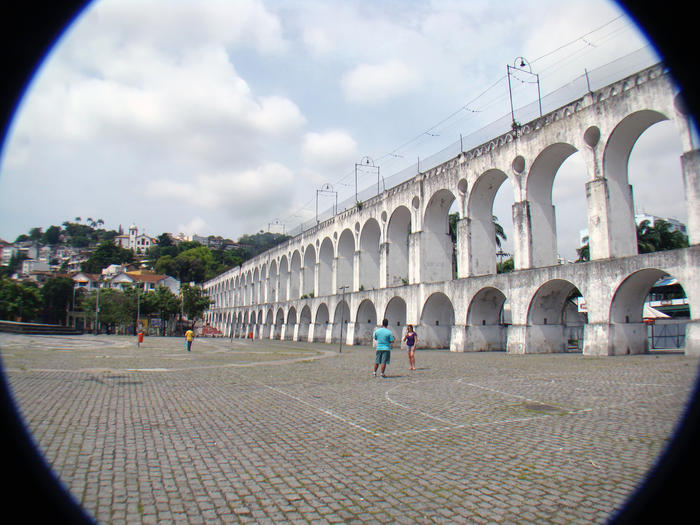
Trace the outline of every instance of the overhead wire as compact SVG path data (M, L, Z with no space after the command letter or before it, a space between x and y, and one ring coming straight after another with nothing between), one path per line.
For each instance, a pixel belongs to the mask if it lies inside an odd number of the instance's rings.
M506 98L505 94L499 95L477 107L473 107L475 103L491 91L508 77L503 75L476 96L430 127L390 151L380 156L375 160L380 161L390 158L389 162L385 166L394 164L398 158L406 158L405 154L400 153L407 147L416 143L419 147L436 136L443 134L446 130L464 122L478 113L484 112L495 104L501 102ZM602 30L621 19L625 15L620 15L593 29L530 61L530 65L536 63L578 42L585 44L584 48L578 49L545 67L540 71L540 75L547 76L546 72L559 65L572 60L575 56L580 55L596 47L587 37ZM623 27L615 29L597 38L596 42L599 46L623 31L631 29L629 23L625 23ZM301 218L300 213L305 210L311 211L311 207L314 202L314 197L286 217L287 220L297 217ZM343 183L347 178L355 174L355 170L346 172L332 184L350 187L352 185ZM457 121L452 123L449 127L441 128L457 116L462 116ZM515 77L521 84L532 83Z

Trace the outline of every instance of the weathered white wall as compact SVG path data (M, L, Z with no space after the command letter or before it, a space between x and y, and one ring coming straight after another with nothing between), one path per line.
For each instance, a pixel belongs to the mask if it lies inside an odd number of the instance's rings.
M204 284L214 302L207 320L230 335L248 334L250 324L258 336L337 342L341 331L338 306L344 286L346 306L343 333L346 344L368 343L367 313L378 324L387 315L391 329L402 335L406 323L415 324L422 346L447 347L457 351L503 349L513 353L566 351L566 326L582 323L581 316L563 315L568 293L578 290L589 308L584 329L584 353L598 356L645 351L641 313L643 299L656 278L667 273L680 279L691 304L691 320L687 329L686 353L700 353L700 292L696 273L700 235L700 157L689 131L689 125L664 66L658 65L592 93L425 172L323 222L288 241ZM627 165L634 142L648 127L665 118L675 121L683 149L682 161L691 249L636 256L633 191L627 180ZM574 152L581 152L589 176L586 185L591 263L557 266L555 211L550 194L558 168ZM514 257L516 272L496 276L496 247L492 214L494 196L503 183L513 186ZM453 272L453 246L448 233L448 211L455 200L464 217L458 222L456 252L457 280ZM506 326L500 318L504 299L510 305L512 324ZM307 305L311 314L300 323L298 313ZM466 317L472 303L474 316ZM487 287L499 292L485 294Z

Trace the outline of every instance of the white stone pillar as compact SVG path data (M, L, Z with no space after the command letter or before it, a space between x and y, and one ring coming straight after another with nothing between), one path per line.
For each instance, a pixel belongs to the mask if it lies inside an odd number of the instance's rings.
M421 231L417 231L409 234L408 256L409 258L409 284L419 284L421 281Z
M305 287L305 266L301 266L299 272L299 290L298 297L293 297L290 299L294 300L299 299L305 292L304 293Z
M515 270L528 269L533 267L532 245L532 227L530 215L529 201L515 202L512 207L513 228L514 264Z
M331 265L331 289L329 295L333 295L338 293L338 257L333 257Z
M690 245L700 244L700 150L695 149L684 153L681 157L681 162L685 192L687 216L687 227Z
M320 262L318 262L314 264L314 278L313 291L314 297L318 297L320 294Z
M389 247L390 243L386 242L380 244L379 251L379 282L378 284L379 288L386 288L388 279L388 255Z
M469 218L465 217L457 221L457 243L456 247L457 277L460 278L465 278L473 275L470 262L470 250L469 246L470 242L470 230L469 226L470 222Z
M361 251L357 249L354 253L353 262L353 282L352 291L355 292L359 291L360 284L360 265Z

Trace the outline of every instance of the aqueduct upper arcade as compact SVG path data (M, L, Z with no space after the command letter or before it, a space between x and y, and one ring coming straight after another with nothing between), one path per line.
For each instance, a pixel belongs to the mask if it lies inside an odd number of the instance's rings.
M337 342L342 338L346 344L370 344L372 332L385 316L398 337L407 323L416 326L422 345L459 351L499 349L517 353L564 351L583 337L582 352L595 356L645 352L646 332L642 320L643 301L651 287L663 275L673 275L683 284L692 315L686 329L686 353L700 353L700 284L697 275L700 259L700 158L689 119L664 65L656 65L587 95L458 156L329 219L204 284L214 303L206 315L207 322L230 336ZM687 209L690 248L638 256L633 195L626 168L633 145L645 130L662 119L675 122L682 148L681 164L686 194L677 203ZM552 202L552 186L560 165L576 151L585 159L590 262L564 265L557 264L555 209ZM495 195L502 184L513 186L512 216L515 272L496 274L496 242L492 212ZM455 245L449 233L448 214L455 201L460 214ZM578 297L584 297L586 310L580 309Z

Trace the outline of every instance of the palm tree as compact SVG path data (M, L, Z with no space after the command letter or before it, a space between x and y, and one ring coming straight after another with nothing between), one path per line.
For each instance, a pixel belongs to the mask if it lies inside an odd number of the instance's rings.
M499 224L497 216L493 215L492 218L494 225L496 238L495 238L497 246L500 251L501 245L501 239L506 242L507 238L502 226Z
M637 227L637 235L638 253L649 253L657 251L662 251L686 247L689 245L687 236L678 230L671 231L671 224L659 218L652 226L650 220L643 220Z

